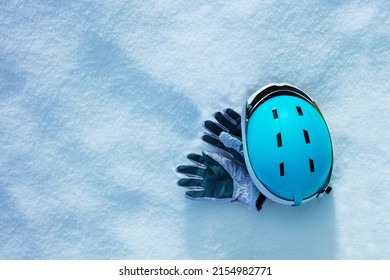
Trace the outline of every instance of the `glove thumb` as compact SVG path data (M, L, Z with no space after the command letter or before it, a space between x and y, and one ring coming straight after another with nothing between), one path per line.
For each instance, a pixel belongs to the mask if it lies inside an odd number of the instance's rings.
M242 141L241 141L237 138L226 132L222 132L219 136L220 141L224 144L227 148L232 149L239 153L243 158L244 155L243 150L243 146Z

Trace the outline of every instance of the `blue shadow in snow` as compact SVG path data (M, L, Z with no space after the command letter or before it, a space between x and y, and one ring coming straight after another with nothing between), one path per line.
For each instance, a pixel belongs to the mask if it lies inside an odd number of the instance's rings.
M186 96L182 93L177 91L171 86L162 84L158 82L152 77L141 70L135 61L131 61L127 55L117 45L105 40L93 32L85 35L86 44L86 49L82 59L83 68L81 73L86 80L93 80L105 87L106 93L112 97L137 105L132 108L134 115L151 116L155 116L169 128L179 134L190 137L194 136L195 130L188 129L198 124L197 120L200 114L195 104ZM163 132L164 128L158 128ZM103 81L107 81L106 86Z

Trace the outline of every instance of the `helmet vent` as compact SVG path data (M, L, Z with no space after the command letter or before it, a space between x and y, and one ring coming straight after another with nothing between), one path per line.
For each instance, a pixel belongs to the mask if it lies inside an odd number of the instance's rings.
M306 144L309 144L310 143L310 139L309 134L307 130L303 130L303 132Z
M284 162L282 162L282 164L281 162L279 166L280 172L280 176L284 176L285 175L284 170Z
M282 139L280 131L276 136L277 141L277 145L278 147L282 147Z
M279 118L278 117L278 113L276 108L272 110L274 120L275 119Z
M299 116L303 116L303 112L301 108L302 107L296 106L297 112Z
M309 158L309 160L310 172L313 173L315 172L314 165L314 161L313 160Z

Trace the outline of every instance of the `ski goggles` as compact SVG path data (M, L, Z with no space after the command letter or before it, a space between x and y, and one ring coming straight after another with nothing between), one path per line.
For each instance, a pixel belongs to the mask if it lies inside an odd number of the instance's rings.
M311 97L302 91L290 85L282 84L283 85L276 84L272 84L264 87L259 90L250 97L248 99L246 103L245 118L247 121L252 114L259 106L270 98L282 95L288 95L300 98L306 101L315 107L322 117L322 114L318 107Z

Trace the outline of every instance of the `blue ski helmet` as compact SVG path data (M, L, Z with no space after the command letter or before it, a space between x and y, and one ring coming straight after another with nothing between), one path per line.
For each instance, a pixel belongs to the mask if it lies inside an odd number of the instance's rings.
M242 129L244 156L248 171L257 188L268 198L279 203L297 206L331 190L329 186L333 162L333 155L331 137L325 120L317 105L307 94L293 86L285 84L270 84L260 89L248 99L244 106L242 114Z

